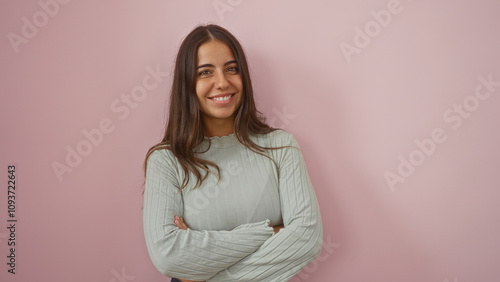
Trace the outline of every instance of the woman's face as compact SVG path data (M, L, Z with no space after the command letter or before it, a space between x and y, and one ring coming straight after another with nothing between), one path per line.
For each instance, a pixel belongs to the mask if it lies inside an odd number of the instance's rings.
M204 122L211 122L215 124L219 124L226 121L230 122L234 121L236 111L242 102L242 80L236 60L230 48L224 43L220 41L215 40L202 44L198 49L198 57L196 73L196 92L198 99Z

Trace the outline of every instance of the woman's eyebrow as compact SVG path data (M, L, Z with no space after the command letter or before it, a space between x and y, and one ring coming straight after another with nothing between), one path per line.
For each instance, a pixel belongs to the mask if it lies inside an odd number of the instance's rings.
M227 62L223 65L225 66L233 63L237 63L237 61L236 60L232 60Z
M205 67L214 67L214 65L210 64L205 64L201 65L195 68L197 69ZM233 63L237 63L237 61L236 60L232 60L227 62L223 65L225 66Z

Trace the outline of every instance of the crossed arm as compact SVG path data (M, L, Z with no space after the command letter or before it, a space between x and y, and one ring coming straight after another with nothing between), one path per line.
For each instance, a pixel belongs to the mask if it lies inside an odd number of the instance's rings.
M178 228L182 230L186 230L189 228L184 221L183 218L176 215L175 217L174 215L174 223ZM275 234L279 232L279 230L285 227L282 225L276 225L278 226L273 226L273 229ZM180 281L185 282L198 282L198 281L183 279L178 278ZM207 281L203 281L201 282L205 282Z
M229 231L209 231L189 229L180 218L174 219L175 215L183 215L183 203L182 194L177 192L176 164L172 157L154 153L150 155L148 162L144 206L144 226L146 241L151 259L158 270L167 276L188 279L183 281L205 281L209 282L228 281L287 281L318 256L321 250L322 236L321 218L316 197L307 173L301 152L296 148L284 148L275 156L280 168L279 191L281 210L284 226L269 227L269 221L245 224ZM287 135L288 139L277 146L288 145L299 147L293 136Z

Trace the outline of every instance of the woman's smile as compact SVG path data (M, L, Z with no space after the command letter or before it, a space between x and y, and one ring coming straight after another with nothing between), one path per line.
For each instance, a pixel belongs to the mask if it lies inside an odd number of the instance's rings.
M227 105L234 101L233 97L237 94L235 93L231 94L224 94L218 95L211 97L208 98L216 104L219 105Z
M219 132L229 132L233 130L235 115L243 100L243 84L238 64L229 46L222 42L217 40L213 40L201 45L198 50L198 58L196 70L197 75L196 82L196 92L204 123L209 131L215 129Z

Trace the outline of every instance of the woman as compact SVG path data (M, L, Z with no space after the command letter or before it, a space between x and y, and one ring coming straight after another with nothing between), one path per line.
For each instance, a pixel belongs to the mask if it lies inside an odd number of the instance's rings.
M217 24L196 27L183 41L176 59L171 95L169 117L163 140L148 151L145 162L144 221L145 240L153 264L164 275L183 281L287 281L318 256L321 250L322 228L319 208L298 143L291 133L267 125L256 108L246 59L241 46L234 36Z

